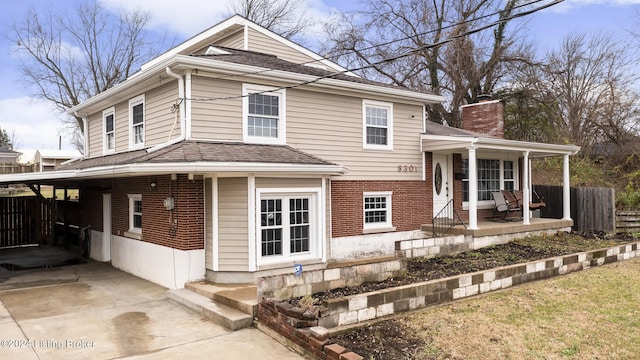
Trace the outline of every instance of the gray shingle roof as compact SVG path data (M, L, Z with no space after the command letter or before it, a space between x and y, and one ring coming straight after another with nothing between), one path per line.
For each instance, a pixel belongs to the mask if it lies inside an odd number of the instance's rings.
M451 136L462 136L483 137L488 138L492 137L492 136L462 129L458 128L451 127L439 124L431 121L427 121L426 128L426 134L430 135Z
M145 150L138 150L76 161L57 168L57 170L70 170L85 169L94 167L148 163L210 162L227 163L231 162L295 164L312 165L336 165L332 163L285 145L271 145L198 141L189 140L180 142L152 152Z

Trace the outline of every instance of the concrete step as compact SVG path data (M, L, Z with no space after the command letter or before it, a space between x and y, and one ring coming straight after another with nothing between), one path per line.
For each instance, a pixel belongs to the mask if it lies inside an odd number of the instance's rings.
M171 300L188 308L215 322L220 324L233 331L251 326L253 322L253 316L213 300L202 295L187 289L174 289L168 291L168 298Z
M217 302L239 310L249 315L256 316L258 304L257 297L257 289L256 285L250 284L218 284L201 281L185 283L185 288L211 299Z

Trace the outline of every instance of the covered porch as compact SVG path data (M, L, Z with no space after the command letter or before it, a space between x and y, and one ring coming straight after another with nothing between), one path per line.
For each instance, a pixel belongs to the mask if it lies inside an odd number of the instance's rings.
M447 201L455 208L455 213L462 212L466 220L464 225L454 225L448 233L466 234L476 236L497 235L504 231L509 232L520 232L515 230L521 227L523 231L531 231L541 227L546 229L570 227L573 222L571 218L569 158L580 150L579 146L536 143L501 139L459 130L454 134L444 134L453 129L438 126L435 131L421 135L421 145L423 153L432 155L434 172L434 199L439 195L438 187L443 181L447 186ZM562 206L562 224L558 224L558 219L533 219L530 204L533 200L531 164L532 159L559 156L563 157L563 204L551 204L547 206ZM505 190L522 190L524 201L520 204L522 212L519 220L506 223L499 223L485 220L486 216L481 216L479 210L489 211L496 205L485 197L488 193ZM492 159L500 164L498 169L493 169L493 174L485 178L487 170L477 166L480 159ZM436 167L443 168L435 163L443 160L449 162L445 168L449 169L440 181L437 177ZM462 165L453 163L456 156L466 162L467 168L462 174ZM510 170L503 166L503 160L513 166ZM434 200L434 218L439 216ZM507 181L507 169L514 174ZM453 184L453 192L449 193L449 184ZM485 195L484 199L479 199L479 195ZM507 182L513 188L507 189ZM445 212L451 217L453 212ZM463 193L463 180L466 186Z
M569 228L573 225L573 220L571 219L530 218L529 224L525 224L521 221L505 222L499 222L484 220L479 221L476 229L471 229L462 225L456 225L448 231L448 235L467 235L475 237L495 236L513 234L518 234L526 232L532 232L554 230L559 230ZM433 224L425 224L421 226L421 231L432 232L433 228Z

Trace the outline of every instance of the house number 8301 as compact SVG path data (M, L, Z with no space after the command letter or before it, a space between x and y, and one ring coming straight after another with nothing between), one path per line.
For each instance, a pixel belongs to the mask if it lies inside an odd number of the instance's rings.
M402 172L404 173L411 172L409 173L417 172L418 170L417 166L411 165L398 165L398 172Z

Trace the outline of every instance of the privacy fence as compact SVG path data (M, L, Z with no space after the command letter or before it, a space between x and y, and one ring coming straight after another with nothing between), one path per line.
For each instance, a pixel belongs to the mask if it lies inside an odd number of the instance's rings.
M573 230L579 232L602 231L611 233L616 231L615 189L608 188L578 187L570 189L571 216L574 220ZM563 195L561 186L554 186L534 185L533 188L544 200L547 205L541 212L541 217L548 218L563 218Z

